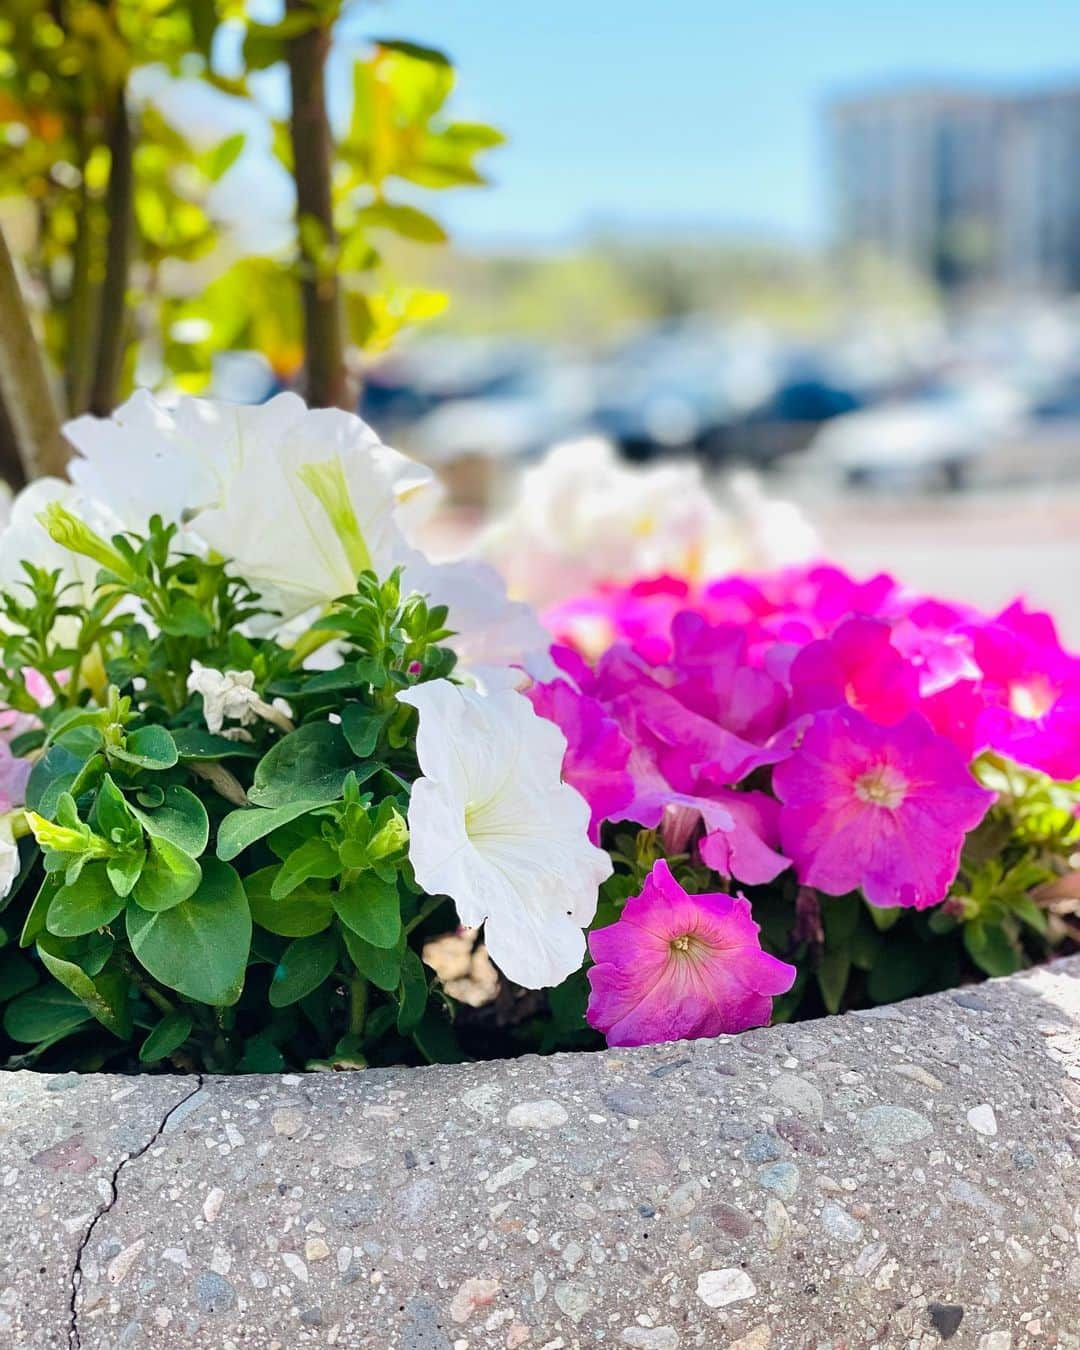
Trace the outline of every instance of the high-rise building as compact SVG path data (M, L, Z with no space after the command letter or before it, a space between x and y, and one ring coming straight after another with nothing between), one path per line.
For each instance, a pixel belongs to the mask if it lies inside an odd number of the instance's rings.
M872 245L950 287L986 282L1020 290L1080 291L1080 88L1010 96L935 87L888 92L837 101L830 114L839 242Z

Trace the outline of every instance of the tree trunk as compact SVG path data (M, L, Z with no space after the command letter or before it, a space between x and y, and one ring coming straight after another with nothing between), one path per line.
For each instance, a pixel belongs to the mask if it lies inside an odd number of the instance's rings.
M41 353L33 332L28 311L20 289L14 265L1 228L0 230L0 336L0 399L3 403L7 427L16 452L12 464L5 459L0 468L6 478L12 475L23 481L46 474L63 475L70 452L61 433L59 420Z
M129 331L127 294L134 234L133 195L133 153L132 132L125 91L120 88L112 111L108 133L110 168L105 203L108 226L104 276L100 301L96 358L89 400L90 410L98 416L110 415L117 404Z
M79 168L81 176L76 223L76 235L72 253L72 276L67 302L67 332L65 374L66 410L71 417L85 412L88 406L95 363L95 341L98 329L98 302L100 298L99 212L85 179L89 155L85 124L76 129L80 150Z
M336 247L331 191L332 143L325 98L325 66L330 44L330 29L320 23L287 40L291 96L290 128L296 189L302 300L304 320L307 397L311 406L351 408L345 361L345 341L340 289L335 265L329 265L323 253ZM303 12L309 8L306 0L286 0L286 12Z
M0 476L6 484L16 491L26 484L26 477L20 457L18 444L14 428L8 415L2 397L0 397Z

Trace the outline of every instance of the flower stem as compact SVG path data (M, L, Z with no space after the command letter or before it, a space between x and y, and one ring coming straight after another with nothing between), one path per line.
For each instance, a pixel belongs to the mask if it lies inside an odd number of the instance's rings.
M298 638L292 649L292 653L289 664L291 669L298 669L308 657L325 645L341 635L329 630L309 629Z
M404 931L407 936L441 906L447 897L439 896L437 897L428 897L415 916L404 927Z
M357 1037L362 1035L366 1017L368 997L368 982L366 978L358 974L349 980L349 1035Z

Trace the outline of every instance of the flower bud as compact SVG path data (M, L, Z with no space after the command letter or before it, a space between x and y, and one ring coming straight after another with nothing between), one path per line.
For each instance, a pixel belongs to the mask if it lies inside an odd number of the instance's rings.
M116 549L58 501L52 501L37 517L38 521L56 543L70 551L91 558L105 568L128 580L134 580L134 575L128 563Z

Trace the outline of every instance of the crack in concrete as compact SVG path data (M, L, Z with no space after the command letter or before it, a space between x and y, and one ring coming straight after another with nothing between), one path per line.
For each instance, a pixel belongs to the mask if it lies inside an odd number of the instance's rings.
M134 1152L121 1157L110 1178L110 1198L98 1208L86 1229L77 1247L71 1278L71 1288L69 1308L68 1345L69 1350L81 1350L81 1338L78 1322L78 1301L83 1279L82 1262L85 1251L98 1224L113 1208L117 1202L119 1178L127 1166L145 1154L162 1136L175 1113L202 1091L204 1086L204 1076L199 1074L194 1088L168 1108L150 1139L141 1147Z

